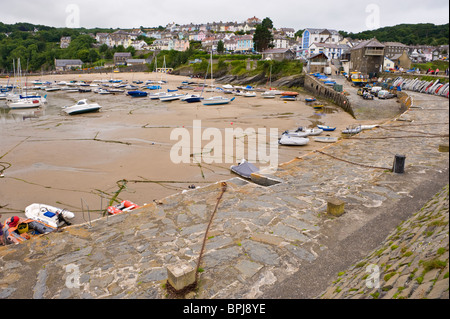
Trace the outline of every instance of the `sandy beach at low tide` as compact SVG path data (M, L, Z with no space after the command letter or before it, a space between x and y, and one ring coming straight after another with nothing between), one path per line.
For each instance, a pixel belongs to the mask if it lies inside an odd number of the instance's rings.
M170 140L170 134L176 128L185 128L192 133L193 120L201 120L202 129L216 128L223 132L228 128L267 128L277 128L279 137L283 131L295 129L300 126L312 128L319 124L337 126L336 131L321 134L340 137L343 129L352 124L366 124L368 121L358 121L338 107L325 103L325 109L316 110L304 102L305 94L300 93L297 101L283 101L278 97L274 99L263 99L258 92L256 97L237 97L231 104L216 106L205 106L200 103L188 103L180 101L165 102L153 101L148 98L132 98L124 93L117 95L100 95L92 93L40 92L47 95L48 104L38 109L28 110L9 110L4 101L0 101L0 162L5 168L0 183L0 212L3 216L2 221L13 215L24 217L24 208L33 203L42 203L68 209L75 213L74 223L81 223L88 220L87 205L92 219L98 218L122 184L121 180L128 181L118 196L118 200L126 199L141 205L188 189L190 185L201 186L235 177L225 159L220 163L195 162L175 164L171 161L170 151L177 140ZM27 78L29 83L38 79L44 81L86 81L119 79L129 83L139 80L159 80L162 75L151 73L111 73L105 74L58 75ZM294 147L278 146L278 162L282 163L328 145L311 140L308 145ZM84 98L102 105L101 112L71 116L62 113L61 107L71 105ZM196 81L183 76L166 75L163 90L176 88L184 81ZM232 164L236 164L242 159L233 157ZM205 92L204 97L221 94ZM7 80L0 78L0 85L5 85ZM383 123L381 119L370 124ZM210 141L202 141L203 147ZM85 213L81 212L83 201Z

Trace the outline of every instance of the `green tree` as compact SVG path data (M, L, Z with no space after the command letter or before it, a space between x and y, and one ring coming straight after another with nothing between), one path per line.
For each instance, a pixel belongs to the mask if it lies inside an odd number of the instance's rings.
M273 47L272 40L273 42L273 36L271 30L273 28L273 24L271 20L269 18L265 18L261 24L257 25L253 38L254 45L254 49L258 52L261 52L269 48Z
M225 50L224 43L222 40L219 40L217 47L217 52L220 54L222 54L224 51Z

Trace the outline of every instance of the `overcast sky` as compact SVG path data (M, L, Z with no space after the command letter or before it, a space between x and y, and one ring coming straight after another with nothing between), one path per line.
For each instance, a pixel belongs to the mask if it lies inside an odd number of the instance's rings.
M242 22L248 18L255 16L261 19L268 17L273 21L275 28L290 27L296 30L307 28L327 28L352 32L356 32L405 23L425 23L444 24L449 22L449 0L410 0L406 1L376 0L371 1L359 0L324 0L320 1L286 0L168 0L108 0L61 0L57 1L37 0L0 0L0 22L11 24L22 22L58 27L76 27L95 28L93 27L112 28L155 27L160 25L165 26L172 21L178 24L234 21Z

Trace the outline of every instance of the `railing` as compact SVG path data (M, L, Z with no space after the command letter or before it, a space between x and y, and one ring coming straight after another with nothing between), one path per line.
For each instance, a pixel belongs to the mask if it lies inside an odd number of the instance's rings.
M365 54L366 55L380 56L384 55L384 49L366 49Z

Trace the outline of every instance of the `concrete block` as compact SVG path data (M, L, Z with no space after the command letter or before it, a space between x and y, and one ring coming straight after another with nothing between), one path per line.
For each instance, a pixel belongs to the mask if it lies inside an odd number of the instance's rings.
M188 264L179 264L175 265L171 265L167 266L168 281L173 288L178 291L194 283L195 281L195 277L196 271L194 267Z
M344 212L345 202L336 198L329 198L327 204L327 213L337 217L341 216Z

